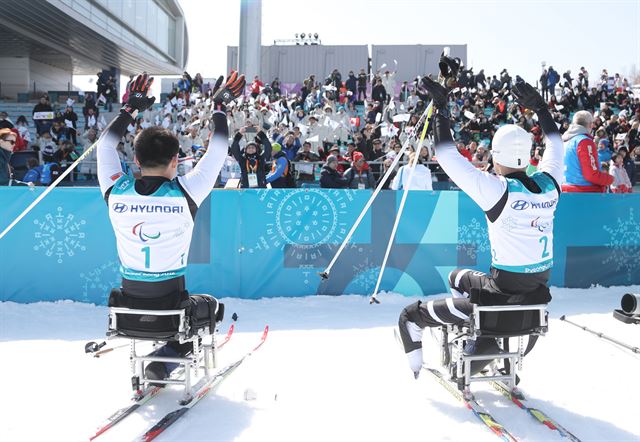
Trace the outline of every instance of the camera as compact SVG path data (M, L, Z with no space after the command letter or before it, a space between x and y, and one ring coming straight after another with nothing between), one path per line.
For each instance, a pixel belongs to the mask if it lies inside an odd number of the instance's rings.
M621 304L621 309L614 310L613 314L616 319L628 324L640 324L640 294L628 293L622 296L620 304Z

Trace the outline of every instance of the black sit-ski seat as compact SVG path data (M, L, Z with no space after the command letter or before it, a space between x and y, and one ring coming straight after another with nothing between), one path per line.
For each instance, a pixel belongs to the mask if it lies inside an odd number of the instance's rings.
M470 394L469 385L474 382L499 381L515 390L517 370L522 368L523 358L532 348L538 337L544 335L548 328L548 319L547 304L482 306L473 303L473 309L468 322L462 325L448 325L442 327L443 337L442 342L443 364L447 365L452 376L457 379L459 388L466 394ZM467 353L469 341L480 341L494 340L496 345L489 346L490 351ZM503 367L491 373L474 373L473 361L478 366L483 367L496 360L504 362ZM517 339L517 350L509 351L509 341L512 337ZM530 338L525 349L524 337Z
M222 320L224 315L224 304L220 303L213 297L200 295L191 295L205 300L196 304L190 304L183 308L163 310L144 309L110 306L107 336L111 338L124 338L130 340L130 358L132 373L132 386L135 398L146 394L151 384L176 384L184 386L184 393L181 402L186 404L192 397L192 372L197 379L200 369L204 369L204 376L209 377L209 370L215 367L215 334L217 326ZM191 344L194 350L182 357L157 356L152 354L140 355L137 350L138 341L151 341L154 349L166 343L175 341L180 344ZM177 363L178 367L168 380L146 379L144 368L146 363L154 362Z

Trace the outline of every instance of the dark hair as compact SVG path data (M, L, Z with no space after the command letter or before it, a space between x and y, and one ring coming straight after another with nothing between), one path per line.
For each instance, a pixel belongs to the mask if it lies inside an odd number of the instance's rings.
M142 168L152 168L160 166L168 166L179 150L179 141L170 131L161 127L154 126L143 130L136 137L134 141L134 148L135 154Z

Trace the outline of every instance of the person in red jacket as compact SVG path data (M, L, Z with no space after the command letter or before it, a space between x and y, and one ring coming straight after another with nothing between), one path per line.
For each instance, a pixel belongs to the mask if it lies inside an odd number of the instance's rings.
M594 120L592 114L587 111L579 111L573 116L572 123L562 137L565 144L565 154L564 161L565 167L562 188L563 192L605 192L613 181L613 177L601 170L596 146L591 135Z
M251 95L254 99L257 98L261 91L264 86L264 83L258 78L257 74L254 78L253 82L251 83L249 88L250 90Z

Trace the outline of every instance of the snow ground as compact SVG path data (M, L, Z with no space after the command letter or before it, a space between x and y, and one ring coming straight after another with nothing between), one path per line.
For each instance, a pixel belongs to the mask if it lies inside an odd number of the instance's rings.
M415 381L391 332L403 307L419 299L383 293L380 305L370 306L364 296L285 298L254 300L225 299L227 316L236 311L239 317L234 338L218 357L222 366L255 344L265 323L271 325L267 343L222 384L217 394L208 396L157 440L164 441L413 441L498 440L475 417L426 374ZM72 302L21 304L0 302L0 377L3 381L0 388L0 441L84 441L109 414L126 404L130 395L128 353L125 347L97 359L83 354L86 341L103 341L107 308ZM618 308L622 293L640 293L640 286L619 288L552 289L550 331L525 360L521 386L533 404L545 411L585 441L640 441L640 421L635 401L640 397L640 356L559 321L561 315L634 346L640 346L640 326L623 324L612 317L612 309ZM478 399L519 439L527 441L562 440L488 387L473 384ZM97 440L130 441L176 405L177 392L169 391L159 398ZM435 364L438 354L426 333L425 347L429 363ZM249 402L244 399L245 389L255 390L258 399ZM221 328L226 331L228 317Z

